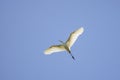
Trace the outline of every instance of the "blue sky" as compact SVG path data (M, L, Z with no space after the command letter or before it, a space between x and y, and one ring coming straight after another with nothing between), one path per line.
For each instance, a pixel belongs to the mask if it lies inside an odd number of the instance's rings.
M0 0L0 38L1 36L0 43L0 80L120 80L120 8L120 0ZM43 54L44 50L48 48L51 45L55 44L59 44L58 40L66 41L66 40L71 32L81 27L82 25L85 30L84 34L80 37L78 39L72 48L72 53L76 58L75 62L66 52L57 53L52 55L47 56Z

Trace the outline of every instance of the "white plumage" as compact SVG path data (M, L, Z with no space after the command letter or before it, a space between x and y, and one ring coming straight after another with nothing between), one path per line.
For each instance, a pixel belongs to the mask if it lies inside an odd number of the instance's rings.
M54 45L45 50L45 54L51 54L55 52L65 51L65 49L63 45Z
M79 36L84 32L84 28L82 27L80 28L75 31L71 33L68 39L65 43L61 41L59 41L63 44L59 45L54 45L45 50L45 52L44 53L48 55L49 54L56 53L54 52L66 51L70 53L73 59L74 59L74 58L71 53L70 49L73 45Z
M79 36L83 33L84 29L82 26L81 28L80 28L77 30L71 33L67 41L66 40L66 44L69 48L70 49L75 42Z

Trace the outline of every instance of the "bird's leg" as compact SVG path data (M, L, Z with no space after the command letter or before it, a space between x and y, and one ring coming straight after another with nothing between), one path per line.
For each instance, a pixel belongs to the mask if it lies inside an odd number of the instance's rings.
M74 57L71 53L69 54L73 57L71 58L75 60L75 58Z

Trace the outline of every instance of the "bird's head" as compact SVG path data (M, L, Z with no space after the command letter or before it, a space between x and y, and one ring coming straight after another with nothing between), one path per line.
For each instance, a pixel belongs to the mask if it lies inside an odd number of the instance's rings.
M60 40L58 41L61 42L63 45L64 43L64 42Z

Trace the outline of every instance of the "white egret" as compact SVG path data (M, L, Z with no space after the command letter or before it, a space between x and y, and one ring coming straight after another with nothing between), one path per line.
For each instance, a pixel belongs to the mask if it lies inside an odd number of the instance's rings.
M45 50L44 54L48 55L53 53L62 51L66 51L71 55L73 59L75 59L71 52L71 48L72 46L80 35L84 32L84 28L82 27L80 28L75 31L71 33L68 39L65 43L63 41L59 41L63 44L57 45L53 45L47 49Z

